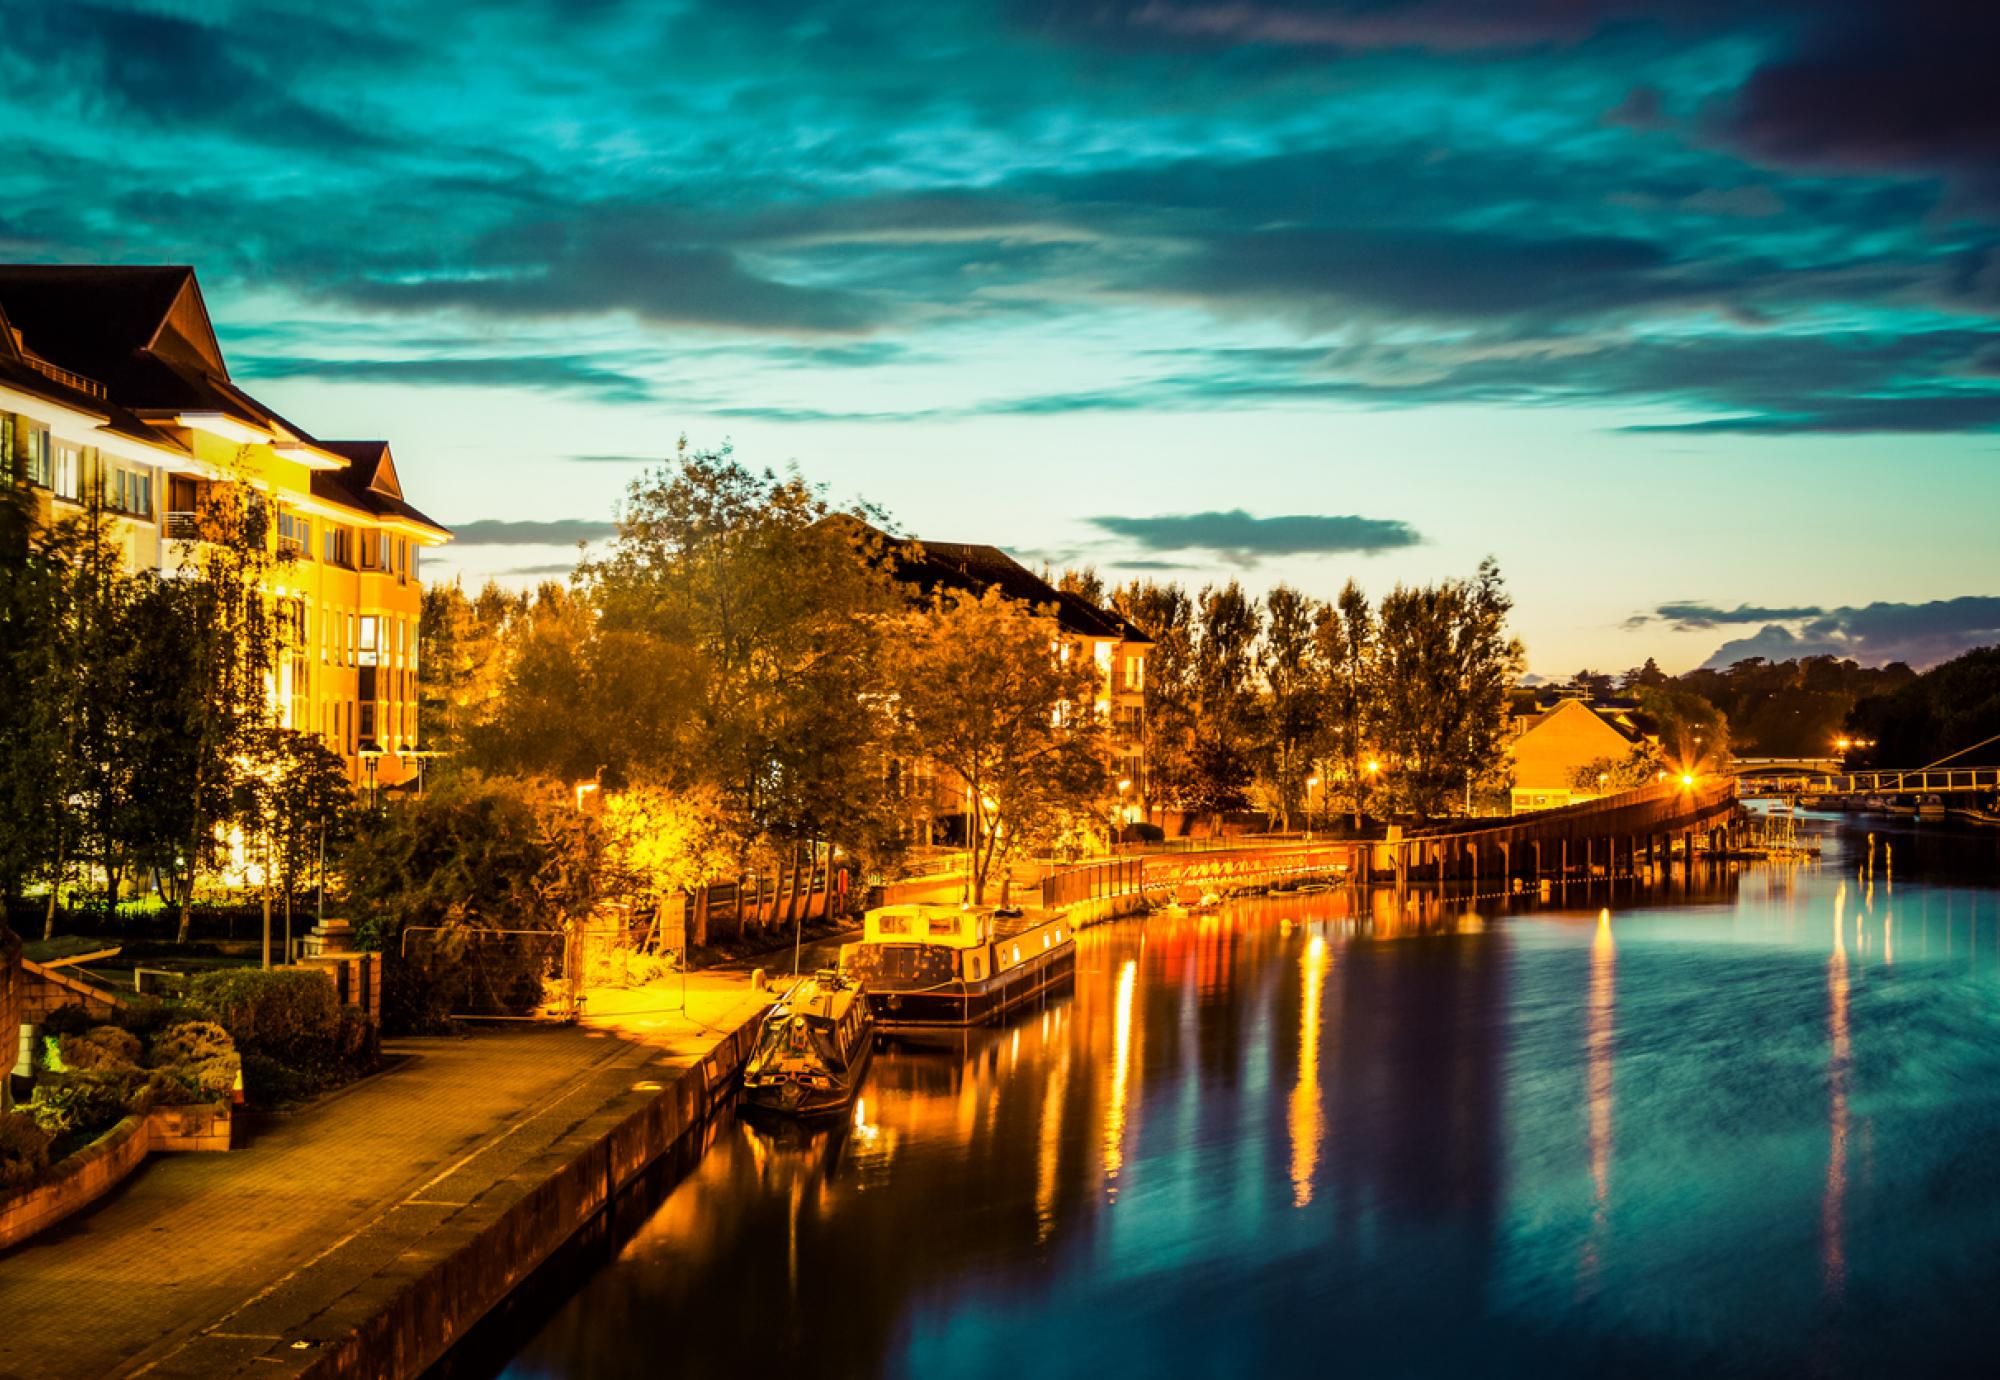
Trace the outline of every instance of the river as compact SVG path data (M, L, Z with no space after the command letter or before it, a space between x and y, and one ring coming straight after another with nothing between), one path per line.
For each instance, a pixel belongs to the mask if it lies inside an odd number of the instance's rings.
M1338 893L1242 900L1213 915L1116 922L1083 935L1074 994L946 1049L882 1049L851 1121L804 1135L724 1121L706 1155L609 1262L568 1282L501 1369L508 1376L1683 1375L1993 1373L2000 1289L2000 832L1858 816L1812 818L1829 845L1817 866L1718 865L1696 879L1468 905ZM1865 830L1881 844L1870 876Z

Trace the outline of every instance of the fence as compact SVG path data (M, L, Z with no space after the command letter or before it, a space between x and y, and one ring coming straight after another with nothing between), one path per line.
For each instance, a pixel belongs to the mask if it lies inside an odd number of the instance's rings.
M575 1012L579 996L573 936L565 931L411 927L403 930L399 958L432 993L434 1001L453 1018L526 1018L544 1011L564 1019Z
M1051 873L1041 883L1041 904L1045 909L1066 906L1085 901L1136 893L1144 885L1144 858L1133 857L1069 868Z

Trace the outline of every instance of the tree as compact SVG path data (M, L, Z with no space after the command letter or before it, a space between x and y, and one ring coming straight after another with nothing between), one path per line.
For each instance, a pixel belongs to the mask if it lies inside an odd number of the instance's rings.
M956 775L969 797L971 900L982 904L996 866L1005 878L1011 857L1024 845L1049 835L1077 816L1093 815L1106 786L1101 721L1095 709L1096 671L1088 659L1074 654L1053 617L989 589L979 597L955 590L902 621L903 644L890 680L900 743L907 756L927 758Z
M1332 605L1321 605L1314 630L1318 658L1327 671L1327 702L1323 715L1325 728L1324 749L1352 809L1355 829L1360 829L1375 774L1368 771L1378 719L1377 635L1373 612L1367 597L1352 579L1348 579Z
M1145 672L1140 740L1145 770L1140 786L1142 801L1148 809L1164 807L1168 802L1184 806L1193 781L1193 605L1185 590L1177 584L1134 580L1113 593L1113 609L1146 632L1153 640Z
M1674 772L1700 772L1716 770L1730 758L1730 733L1728 720L1714 705L1695 692L1672 684L1642 689L1638 695L1640 725L1658 739L1665 763Z
M1266 622L1261 647L1260 669L1266 697L1262 773L1278 811L1281 829L1290 830L1293 812L1299 807L1321 734L1326 698L1327 670L1315 635L1321 608L1291 586L1280 583L1265 598Z
M344 843L356 804L343 759L310 733L272 727L264 732L245 779L247 799L241 813L248 830L259 843L268 863L267 874L276 882L288 928L295 898L307 879L318 879L325 846L330 843L337 849Z
M737 844L739 867L766 856L784 859L795 871L809 843L828 840L861 854L887 848L896 828L886 752L887 722L879 694L884 628L906 606L889 573L896 551L867 520L880 516L863 507L836 513L819 489L794 474L754 473L723 451L689 452L684 445L676 459L632 485L611 551L582 572L606 632L651 639L661 672L687 676L689 759L681 764L654 763L653 778L670 785L711 784Z
M1191 677L1193 696L1191 772L1186 801L1187 806L1214 816L1247 805L1246 789L1254 773L1254 754L1260 728L1254 679L1255 651L1262 628L1258 602L1245 594L1237 580L1224 585L1204 587L1197 600Z
M1453 580L1413 589L1399 585L1382 601L1378 622L1378 683L1380 691L1380 736L1397 800L1424 818L1441 814L1461 789L1469 794L1475 779L1497 771L1503 756L1507 691L1524 665L1521 644L1506 635L1505 622L1511 606L1496 562L1488 558L1471 581Z
M1663 768L1662 761L1648 743L1637 743L1622 757L1603 757L1593 760L1575 771L1569 784L1575 790L1605 794L1611 794L1634 789L1653 783Z

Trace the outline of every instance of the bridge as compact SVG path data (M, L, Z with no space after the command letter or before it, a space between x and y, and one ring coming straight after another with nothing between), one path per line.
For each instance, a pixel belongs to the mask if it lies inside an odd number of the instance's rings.
M1737 782L1727 777L1708 777L1693 781L1669 780L1583 804L1516 817L1504 823L1470 820L1424 828L1380 845L1378 851L1399 881L1418 877L1476 883L1482 878L1636 874L1643 862L1664 864L1676 851L1691 864L1698 842L1716 852L1739 818Z
M1767 772L1738 776L1736 783L1739 795L1745 798L1982 794L2000 793L2000 767L1933 768L1910 770Z

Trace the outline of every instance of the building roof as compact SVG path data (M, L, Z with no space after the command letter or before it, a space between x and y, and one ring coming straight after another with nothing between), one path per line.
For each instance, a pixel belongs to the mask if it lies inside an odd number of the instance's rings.
M386 441L321 443L245 392L232 381L193 269L184 265L0 265L0 382L105 420L105 428L159 447L189 455L191 448L176 420L184 413L217 412L282 438L299 440L348 460L346 468L311 473L313 496L372 516L402 518L448 535L448 529L405 502Z
M350 461L342 470L316 471L311 474L311 492L315 498L376 516L399 518L428 527L448 536L450 530L404 501L390 449L388 441L317 441L318 446Z
M906 546L895 568L895 577L930 594L947 587L979 595L994 587L1006 596L1037 606L1053 606L1058 623L1065 631L1083 637L1145 643L1152 640L1132 622L1073 593L1058 589L993 545L921 541Z

